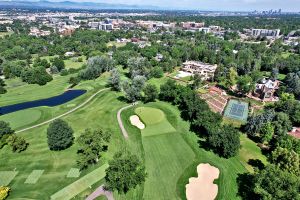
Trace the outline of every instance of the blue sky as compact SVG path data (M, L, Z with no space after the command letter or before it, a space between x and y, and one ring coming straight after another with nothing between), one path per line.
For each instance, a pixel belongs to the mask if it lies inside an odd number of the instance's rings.
M195 9L210 10L246 10L244 11L253 10L262 10L277 9L282 8L283 11L295 11L300 12L300 0L93 0L94 2L119 3L138 5L148 5L159 6L169 8ZM90 0L83 0L88 1ZM75 0L78 1L80 0Z

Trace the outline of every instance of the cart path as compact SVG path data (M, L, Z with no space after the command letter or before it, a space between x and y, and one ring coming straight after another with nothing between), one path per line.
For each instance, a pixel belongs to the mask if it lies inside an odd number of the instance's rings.
M105 197L109 200L114 200L113 193L110 191L108 191L104 189L104 185L102 185L99 187L85 199L88 200L93 200L102 195L107 196Z
M117 117L118 123L122 133L126 140L128 138L128 134L124 126L122 121L121 116L122 111L123 111L138 104L138 102L136 102L132 104L124 107L119 110L117 114Z
M98 94L106 90L111 89L109 88L103 88L105 89L101 89L90 97L85 101L81 104L65 113L55 117L51 119L36 125L20 130L16 131L16 133L20 133L28 130L36 128L49 123L57 119L61 118L74 112L80 108L84 106L88 103Z

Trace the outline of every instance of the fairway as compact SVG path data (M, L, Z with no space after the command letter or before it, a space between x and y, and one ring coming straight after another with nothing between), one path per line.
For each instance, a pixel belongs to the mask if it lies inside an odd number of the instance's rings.
M13 129L17 129L21 127L23 127L27 125L32 124L38 121L41 117L42 113L41 109L37 108L31 108L33 109L20 110L22 111L15 112L0 116L0 120L10 123L10 124Z
M27 178L25 182L27 184L35 184L37 182L44 172L44 170L33 170L32 172Z
M184 171L193 161L195 156L192 150L179 134L176 132L174 133L157 135L155 136L143 137L142 141L145 153L145 162L148 175L145 182L143 199L147 200L158 199L178 199L176 193L176 185L178 180L180 176Z
M18 173L18 171L0 171L0 186L8 186L10 183Z
M68 178L76 178L80 176L80 170L77 168L71 168L67 175Z
M90 186L94 184L99 181L105 177L105 171L108 166L108 164L105 164L100 167L86 175L81 178L73 183L67 186L51 196L51 200L68 200L74 197L85 190L86 189Z

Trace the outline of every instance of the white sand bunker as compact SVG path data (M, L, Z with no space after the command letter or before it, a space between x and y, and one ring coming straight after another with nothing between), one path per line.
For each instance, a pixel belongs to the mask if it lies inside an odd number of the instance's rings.
M210 165L211 164L201 164L197 166L197 170L198 176L199 177L195 178L194 177L189 179L189 184L186 185L186 194L187 200L213 200L216 198L218 191L218 186L215 184L213 184L213 181L219 177L219 169Z
M130 117L130 121L133 126L135 126L140 129L144 129L145 127L145 125L141 122L139 117L137 115L133 115Z

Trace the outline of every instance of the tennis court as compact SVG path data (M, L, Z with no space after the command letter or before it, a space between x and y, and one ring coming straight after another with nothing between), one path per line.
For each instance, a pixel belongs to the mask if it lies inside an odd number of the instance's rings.
M237 120L244 121L246 122L248 117L248 103L236 100L231 99L228 103L224 113L224 116L229 118Z

